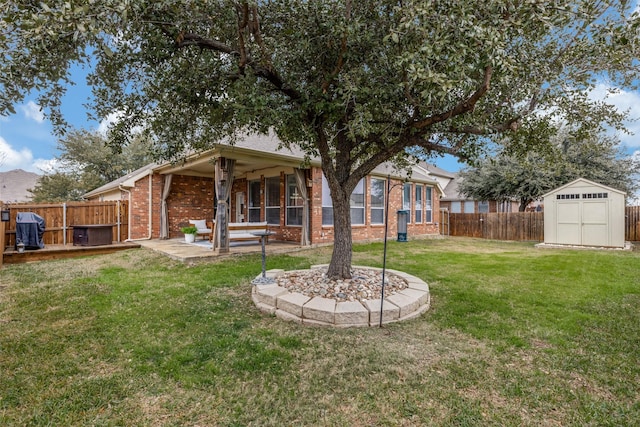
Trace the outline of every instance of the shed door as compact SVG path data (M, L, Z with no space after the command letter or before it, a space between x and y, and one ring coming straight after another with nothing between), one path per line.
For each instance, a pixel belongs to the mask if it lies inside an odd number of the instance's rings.
M609 246L608 199L603 200L573 201L559 201L557 204L557 242L563 244L594 246Z
M583 225L582 236L582 244L589 246L609 246L608 225L608 202L604 200L601 201L586 201L582 202L582 221Z
M578 201L558 202L556 215L557 221L557 243L578 245L582 244L581 215L581 203Z

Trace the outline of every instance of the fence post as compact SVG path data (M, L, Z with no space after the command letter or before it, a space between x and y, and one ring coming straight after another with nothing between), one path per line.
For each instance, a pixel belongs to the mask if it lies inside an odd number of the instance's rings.
M117 218L117 240L116 240L119 244L121 241L121 220L120 213L121 215L120 208L120 200L116 200Z
M66 203L64 203L62 204L63 212L63 245L65 245L66 247L67 241L67 232L66 207Z
M0 221L0 268L2 268L5 249L5 223L4 221Z

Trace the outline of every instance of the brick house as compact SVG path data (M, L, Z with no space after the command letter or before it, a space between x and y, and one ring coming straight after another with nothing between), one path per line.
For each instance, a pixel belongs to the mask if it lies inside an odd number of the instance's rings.
M130 240L182 237L180 229L192 219L214 220L216 214L215 179L215 162L224 159L233 159L234 163L228 205L229 222L252 222L267 221L275 240L301 242L303 231L302 214L305 190L307 195L308 221L308 244L332 243L333 239L332 204L327 185L318 158L305 162L304 153L296 149L279 148L277 137L250 135L232 145L218 144L211 150L191 157L179 163L150 164L84 195L88 200L129 200ZM384 163L378 167L357 186L351 197L352 236L354 241L383 239L388 178L390 180L388 237L396 236L397 228L397 210L404 209L409 211L408 236L438 234L439 201L443 191L440 182L423 167L415 166L407 179L407 171L399 171ZM295 172L304 176L305 189L300 189L296 181ZM163 204L166 213L165 230L161 230Z
M457 174L448 174L449 180L444 186L444 194L440 201L440 205L441 209L445 209L451 213L484 213L507 212L518 212L518 201L503 201L499 202L495 200L477 200L469 197L459 192L458 186L462 178Z

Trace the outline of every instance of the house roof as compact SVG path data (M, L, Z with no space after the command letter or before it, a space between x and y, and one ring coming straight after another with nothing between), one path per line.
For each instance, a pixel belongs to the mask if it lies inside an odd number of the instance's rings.
M102 194L112 191L121 187L125 187L130 188L134 186L136 181L149 174L149 171L153 171L158 165L155 163L151 163L132 172L106 184L89 192L84 195L85 198L93 197Z
M452 174L453 178L444 189L444 195L441 200L444 201L457 201L468 200L469 198L459 192L459 185L463 178L458 175L460 174Z
M420 162L418 165L423 168L427 170L430 174L434 176L438 176L451 179L455 178L457 174L447 171L427 162Z
M213 159L221 156L236 159L236 171L241 172L261 169L255 165L261 165L299 167L305 163L306 153L293 144L290 148L282 146L282 142L273 134L266 135L258 134L249 134L231 144L227 143L216 143L212 149L191 155L181 162L168 162L161 164L152 163L109 183L87 193L84 197L94 197L114 190L121 187L133 187L136 181L150 173L150 171L166 174L172 173L205 176L213 176ZM371 175L388 176L401 179L406 178L406 172L398 169L389 163L380 164L372 171ZM442 193L443 189L436 179L425 172L424 168L413 167L411 177L412 181L435 184ZM321 163L319 157L312 157L307 159L312 166L320 166ZM443 173L447 174L447 172L433 166Z

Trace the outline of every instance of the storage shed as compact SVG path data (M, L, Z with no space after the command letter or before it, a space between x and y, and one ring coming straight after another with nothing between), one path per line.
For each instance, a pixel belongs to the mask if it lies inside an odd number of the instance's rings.
M618 247L623 248L625 244L625 193L621 191L581 178L554 190L544 195L544 244L550 244L601 247Z

